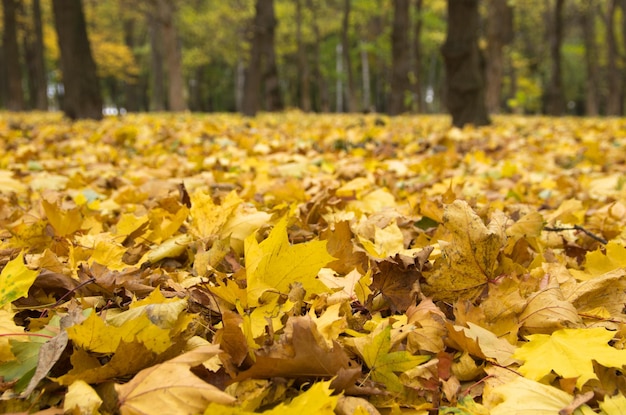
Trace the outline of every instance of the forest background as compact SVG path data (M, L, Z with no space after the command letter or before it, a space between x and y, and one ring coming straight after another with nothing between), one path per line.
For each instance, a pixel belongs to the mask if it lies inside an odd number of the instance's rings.
M446 110L444 61L441 50L446 37L447 3L443 0L292 0L258 1L256 16L254 1L164 0L84 0L82 4L90 43L106 113L181 110L208 112L240 111L248 114L292 108L320 112L350 112L373 111L394 114L406 112L438 113ZM479 43L486 82L485 101L489 113L619 115L624 113L626 45L626 0L549 0L491 0L480 2ZM3 0L3 44L0 69L0 105L10 110L61 109L64 103L59 47L52 10L53 2L36 0ZM260 95L245 89L245 79L258 76ZM267 33L271 46L254 43L257 32ZM63 3L81 5L79 0ZM85 65L73 65L84 71Z

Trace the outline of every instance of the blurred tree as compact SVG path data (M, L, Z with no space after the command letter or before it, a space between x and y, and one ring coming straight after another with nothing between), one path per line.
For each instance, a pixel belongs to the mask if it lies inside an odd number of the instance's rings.
M243 114L247 116L254 116L260 108L260 96L261 80L265 81L267 104L267 111L278 110L282 108L282 104L279 87L274 48L274 34L277 23L274 12L274 0L256 0L254 21L252 25L252 38L250 50L250 57L245 75L244 96L242 107Z
M551 69L550 74L550 82L545 92L546 98L546 110L547 114L557 116L562 115L565 110L565 100L562 82L562 68L561 47L563 40L563 16L564 0L555 0L553 8L551 5L553 1L547 2L548 11L547 16L549 20L549 40Z
M461 127L468 123L478 126L489 124L490 122L485 103L484 67L481 61L482 57L478 45L479 14L478 5L478 0L448 0L448 20L446 41L442 47L442 53L445 60L447 97L446 102L452 118L453 125Z
M156 0L156 8L157 20L161 28L163 47L163 52L167 69L168 89L168 102L170 111L183 111L187 110L187 106L185 98L185 87L183 74L181 53L175 21L175 3L170 0Z
M3 40L3 45L5 68L7 87L7 108L12 111L20 111L24 109L24 93L23 93L19 50L17 32L17 5L16 0L3 0L3 21L4 25Z
M396 115L406 111L406 94L410 91L409 72L410 67L409 54L409 37L408 39L410 18L409 0L394 0L393 26L391 38L392 48L392 64L390 100L388 111L389 115Z
M596 4L594 0L589 0L582 3L581 18L581 24L583 31L583 38L585 50L586 79L585 86L585 114L591 116L595 116L599 114L599 93L598 95L599 83L598 48L596 41L595 19L597 10Z
M87 33L85 19L81 0L52 0L55 25L58 37L63 82L64 88L63 111L71 119L83 118L101 119L103 103L99 83Z
M513 8L508 2L508 0L488 0L487 5L487 27L486 32L487 36L486 59L486 102L488 113L498 113L501 111L502 89L502 84L504 72L504 47L512 42L514 33L513 26Z
M29 92L29 107L35 109L44 111L48 109L47 88L46 70L44 56L43 26L41 5L40 0L32 0L32 4L30 12L32 19L25 22L26 30L24 30L24 49L27 72Z
M347 77L347 81L345 94L346 98L345 103L345 110L348 112L353 112L357 110L358 102L356 94L356 89L354 76L354 72L351 55L351 44L349 34L350 30L351 0L344 0L344 3L341 36L341 52L343 55L343 67ZM341 111L342 109L338 107L337 111Z
M606 27L607 53L607 72L608 92L606 104L606 115L616 116L621 114L622 101L621 88L621 72L618 66L618 46L615 31L615 26L617 6L616 0L608 0L608 9L605 17Z

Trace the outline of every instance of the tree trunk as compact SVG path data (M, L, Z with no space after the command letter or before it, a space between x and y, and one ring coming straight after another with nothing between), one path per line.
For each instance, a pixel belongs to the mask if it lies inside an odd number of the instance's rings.
M606 107L606 113L610 116L617 116L621 114L621 84L620 71L617 66L618 50L615 33L616 4L616 0L609 0L606 29L607 43L607 70L608 92Z
M4 60L6 67L6 77L8 97L7 98L7 109L14 111L20 111L24 109L24 97L22 85L19 50L17 34L17 5L15 0L3 0L4 28L3 38Z
M513 40L513 8L508 4L507 0L489 0L487 6L488 12L487 21L486 78L487 82L486 89L486 102L488 113L499 113L501 109L502 87L502 82L504 71L504 59L503 48Z
M303 111L307 112L311 111L310 81L308 60L308 56L305 45L302 38L302 26L303 22L302 11L302 0L296 0L296 36L298 51L298 71L300 90L300 107Z
M263 78L265 83L266 109L269 111L281 111L284 107L281 95L278 71L276 59L275 46L275 29L277 25L274 9L274 0L265 0L266 6L266 10L263 15L264 19L264 25L266 34L263 45L264 57L264 67L265 69Z
M124 107L129 112L136 112L140 110L140 101L139 80L137 76L132 79L124 82L124 89L125 93L124 98ZM133 52L135 47L135 25L136 19L129 17L124 19L123 24L124 38L124 42L131 52ZM137 59L136 55L134 59Z
M550 46L551 64L552 68L551 73L551 80L547 92L547 114L555 116L559 116L563 114L565 110L565 100L562 83L561 58L561 47L563 35L563 10L564 0L556 0L555 8L552 15L551 24L552 30L550 33Z
M371 80L370 73L369 58L366 46L363 41L361 43L360 51L361 53L361 60L363 84L363 109L368 112L373 110L371 102L371 88L370 84Z
M59 43L61 67L64 87L63 110L68 117L73 119L84 118L101 119L103 102L96 70L96 65L93 58L87 34L86 25L81 0L52 0L54 19Z
M313 53L314 65L312 73L313 77L317 80L317 86L319 98L319 103L318 107L321 112L330 112L330 101L328 88L328 84L321 70L321 54L320 50L321 36L317 19L316 7L314 5L312 0L307 0L307 6L311 13L312 30L313 30L315 41L313 45Z
M273 0L257 0L255 7L255 16L253 24L250 57L244 83L244 97L242 105L242 113L247 116L254 116L259 109L260 103L259 94L260 96L261 79L265 81L268 110L276 110L282 108L274 50L274 31L277 24L274 13Z
M406 111L405 98L405 92L410 91L409 72L409 41L408 37L409 29L409 0L394 0L394 11L393 28L391 37L392 43L392 63L391 84L390 101L388 111L389 115L397 115Z
M599 78L597 45L595 39L595 18L596 6L594 0L588 0L581 12L581 25L583 29L583 33L585 49L585 61L587 73L585 84L585 113L589 116L597 116L599 113L599 103L598 94Z
M357 103L354 76L350 52L349 31L349 27L351 8L351 0L344 0L344 11L342 25L341 42L342 46L343 58L345 62L345 71L347 76L346 101L346 112L353 112L357 110Z
M175 13L175 4L170 0L157 0L158 13L163 37L163 52L164 52L168 78L168 92L169 110L177 112L187 110L187 106L185 98L185 91L184 78L182 68L182 59L174 17Z
M485 95L484 72L481 55L478 45L478 35L479 21L478 0L447 0L448 14L447 37L442 49L446 69L447 97L447 105L452 117L453 126L461 127L466 124L485 125L490 123L485 103Z
M336 112L342 112L344 109L343 83L343 48L341 43L338 43L336 47L336 71L337 75L336 90Z
M151 53L150 57L151 69L151 82L150 111L160 112L165 110L165 91L164 87L165 81L165 76L162 63L163 61L163 55L161 35L161 28L157 18L151 10L147 15L150 37Z
M422 14L423 0L415 0L415 9L417 17L415 22L414 29L413 46L414 50L413 69L414 77L413 82L413 91L415 98L415 112L422 112L423 103L422 82L422 75L421 64L422 58L421 35L423 23Z
M40 0L33 0L32 6L33 20L33 31L25 44L28 50L27 55L27 61L30 83L30 92L31 108L44 111L48 110L47 88L47 84L44 55L43 30L41 7Z

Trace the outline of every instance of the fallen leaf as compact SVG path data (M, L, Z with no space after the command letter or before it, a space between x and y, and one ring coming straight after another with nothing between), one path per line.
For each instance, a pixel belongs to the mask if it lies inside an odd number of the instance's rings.
M119 410L122 415L137 415L151 413L197 414L205 410L209 403L231 404L235 401L233 397L200 379L190 371L191 367L198 365L220 352L217 347L211 345L205 347L201 350L193 350L166 362L152 366L143 370L133 377L128 383L116 386L119 398Z
M335 259L326 250L326 241L312 241L300 244L290 245L287 234L287 217L283 217L276 225L267 238L259 244L254 234L246 238L245 251L245 257L247 278L248 306L258 305L262 294L266 291L275 291L288 294L290 285L295 282L301 283L308 296L321 293L328 290L316 277L320 269Z
M66 413L78 413L82 415L96 415L100 413L99 410L103 402L103 401L94 389L85 382L81 380L77 380L76 382L72 383L69 387L64 400L63 408Z
M444 208L443 225L450 235L446 241L440 242L442 254L435 262L433 270L424 273L428 284L424 289L425 294L435 299L450 300L475 296L491 280L495 278L494 273L498 264L498 255L505 242L504 225L505 219L502 214L494 214L487 227L480 218L465 201L457 200Z
M500 403L489 409L491 415L529 414L538 415L550 415L559 414L562 409L567 407L574 400L573 396L556 388L521 377L518 377L512 381L497 387L485 394L489 400ZM584 405L579 408L580 415L590 415L594 413L588 406Z
M27 297L29 289L37 277L38 272L28 269L24 263L24 256L22 251L18 256L5 265L0 274L0 307L12 302L22 297Z
M614 336L614 332L601 328L575 329L563 329L555 331L552 335L536 334L527 336L528 342L524 344L515 351L513 358L524 361L519 370L523 375L533 380L539 380L552 371L564 378L577 378L576 386L579 390L589 379L598 379L593 369L592 359L606 367L622 368L626 363L626 350L618 350L607 344Z
M396 373L401 373L409 370L429 360L430 356L421 356L413 355L405 351L392 351L391 338L391 326L387 324L382 329L372 332L369 336L359 339L364 341L356 342L357 349L363 358L367 366L370 370L370 374L373 381L377 382L383 387L389 391L399 393L403 391L404 387Z

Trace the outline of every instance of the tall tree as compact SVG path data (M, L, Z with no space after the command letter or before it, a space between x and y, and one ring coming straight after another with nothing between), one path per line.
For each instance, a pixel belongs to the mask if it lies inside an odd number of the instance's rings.
M145 14L148 21L150 41L150 85L151 89L150 100L150 110L158 112L164 111L166 107L165 102L165 72L162 65L163 59L163 47L161 27L158 18L152 9Z
M266 4L267 9L266 13L267 17L267 40L262 44L265 61L263 79L265 87L266 107L267 111L279 111L283 109L283 103L280 88L275 47L275 32L277 24L277 20L275 16L274 4L273 0Z
M406 92L410 91L409 72L410 65L409 54L409 11L410 0L393 0L394 10L393 26L391 38L392 56L392 63L391 84L390 101L388 111L390 115L396 115L406 111L405 98Z
M322 40L319 26L317 20L317 7L314 5L312 0L307 0L307 7L311 14L311 23L315 41L313 45L313 61L314 63L312 71L312 76L316 81L319 98L319 102L318 107L321 112L330 112L330 101L327 81L321 69L321 56L320 45Z
M351 0L344 0L344 7L342 24L341 39L343 58L345 63L345 67L344 69L347 75L346 106L347 112L351 112L356 111L357 107L356 89L355 84L353 67L352 62L349 35L350 24L351 4Z
M585 63L587 71L585 85L585 113L589 116L595 116L599 114L599 97L598 93L599 79L598 57L596 41L595 21L596 11L596 4L594 0L589 0L582 5L581 16L581 25L583 29L583 37L585 48Z
M447 5L448 20L446 38L441 50L445 61L446 77L446 98L448 109L452 117L453 125L460 127L466 124L485 125L490 123L485 103L485 91L484 72L481 53L478 46L479 12L479 0L448 0Z
M556 0L554 7L548 15L550 19L549 43L551 63L551 78L546 93L546 112L550 115L558 116L563 114L565 110L565 100L562 82L562 68L561 47L563 40L563 16L564 0ZM547 6L550 7L550 2Z
M512 42L513 38L513 8L507 0L489 0L487 4L487 37L486 60L486 77L487 81L486 90L486 102L487 108L490 113L496 113L500 112L502 89L502 81L504 73L504 55L503 51L504 47Z
M139 77L134 75L131 79L124 81L124 89L125 93L124 100L124 106L127 111L132 112L140 111L140 100ZM123 36L125 45L133 52L135 48L135 32L136 20L134 16L125 16L121 15L120 17L123 22Z
M413 32L413 72L414 76L413 83L413 91L415 98L415 109L418 113L422 111L423 104L422 83L422 47L421 42L423 23L422 10L423 12L423 0L415 0L415 11L416 17Z
M280 92L278 88L276 64L274 53L274 35L277 22L275 17L273 0L257 0L255 6L255 15L252 27L252 36L249 60L244 83L244 96L242 106L242 114L253 117L260 108L260 92L262 75L265 81L267 93L274 95L268 99L270 105L280 106ZM267 108L271 110L279 108Z
M607 71L608 93L606 104L606 114L612 116L621 115L621 85L620 70L617 65L618 53L618 48L615 30L615 25L617 5L615 0L609 0L606 21L607 57Z
M96 68L87 34L84 12L81 0L53 0L52 5L60 52L61 69L64 88L63 110L66 115L72 119L83 118L101 119L103 103Z
M300 91L300 107L303 111L307 112L311 110L310 81L308 58L306 47L303 40L302 30L303 22L303 0L296 0L296 37L298 52L298 71Z
M168 0L157 0L158 19L161 26L161 30L163 43L163 50L167 70L168 86L168 93L169 109L172 111L183 111L187 110L187 106L185 96L184 80L182 66L182 58L175 21L175 2Z
M48 110L47 93L47 85L44 55L43 32L43 26L40 0L32 0L32 21L29 25L33 29L26 31L24 43L26 61L29 84L29 106L34 109L41 110Z
M17 5L16 0L3 0L3 19L4 25L3 42L5 67L8 97L7 98L7 109L14 111L20 111L24 109L24 99L21 74L19 48L17 34Z

